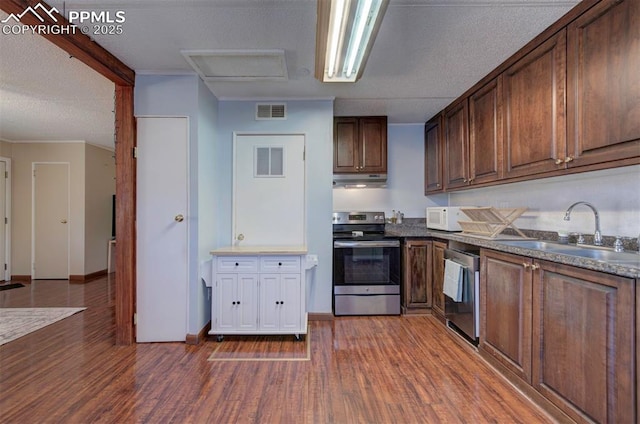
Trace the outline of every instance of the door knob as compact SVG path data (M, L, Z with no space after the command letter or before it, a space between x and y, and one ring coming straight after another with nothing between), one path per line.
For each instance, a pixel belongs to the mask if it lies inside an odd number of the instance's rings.
M181 214L179 214L175 216L174 220L177 222L182 222L184 220L184 216Z
M243 234L239 234L237 237L237 240L240 241L244 240L244 236Z
M68 222L67 219L63 219L60 221L62 224L66 224Z

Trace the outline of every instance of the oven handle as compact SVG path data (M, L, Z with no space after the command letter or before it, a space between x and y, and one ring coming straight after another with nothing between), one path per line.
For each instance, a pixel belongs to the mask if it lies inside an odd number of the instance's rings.
M334 241L333 248L347 248L370 247L399 247L400 245L399 240L377 240L373 241Z

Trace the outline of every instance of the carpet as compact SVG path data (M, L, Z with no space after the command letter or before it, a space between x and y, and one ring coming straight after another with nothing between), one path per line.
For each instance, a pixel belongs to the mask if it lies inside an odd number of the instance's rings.
M0 308L0 345L4 344L70 316L86 309L87 308L50 307L52 308Z
M303 341L295 341L293 335L266 335L244 336L225 336L223 342L217 342L217 347L209 357L208 361L310 361L310 328Z
M10 283L6 284L0 284L0 291L13 289L16 288L24 287L24 285L20 283Z

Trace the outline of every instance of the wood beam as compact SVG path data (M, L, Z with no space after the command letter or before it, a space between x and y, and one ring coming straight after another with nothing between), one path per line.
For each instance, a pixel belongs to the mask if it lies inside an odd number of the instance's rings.
M74 33L64 34L40 34L45 38L64 50L75 58L81 61L99 73L115 83L121 85L134 85L135 79L135 72L109 52L86 35L82 34L79 27ZM46 7L51 7L43 1L31 0L0 0L0 9L10 14L20 14L29 6L33 7L39 3ZM42 25L50 27L71 25L64 16L54 12L53 14L57 20L56 23L47 16L44 23L39 20L29 12L20 18L20 23L26 25Z
M135 311L136 263L136 229L135 225L136 207L136 165L133 151L136 144L135 136L136 132L133 112L134 86L116 85L115 94L116 174L116 250L115 309L115 332L117 345L129 345L135 341L135 337L133 316Z

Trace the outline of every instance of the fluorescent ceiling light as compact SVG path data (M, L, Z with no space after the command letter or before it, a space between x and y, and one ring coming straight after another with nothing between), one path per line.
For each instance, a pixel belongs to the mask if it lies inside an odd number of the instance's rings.
M316 78L324 82L355 82L360 78L381 22L389 0L318 0L318 16L316 40Z

